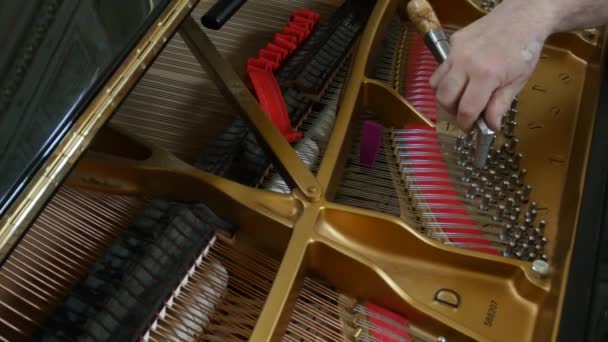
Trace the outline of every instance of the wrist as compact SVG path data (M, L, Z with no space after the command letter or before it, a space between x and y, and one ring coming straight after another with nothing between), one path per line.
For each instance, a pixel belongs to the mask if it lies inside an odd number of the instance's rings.
M543 42L552 34L559 30L560 17L561 13L557 10L561 7L557 4L562 0L504 0L490 15L496 14L504 17L508 21L508 25L519 28L523 30L522 34L529 35L538 41Z
M533 2L537 5L533 10L538 14L539 18L542 22L544 32L542 33L547 34L545 38L552 34L562 31L561 24L563 23L565 6L569 1L557 0L537 0Z

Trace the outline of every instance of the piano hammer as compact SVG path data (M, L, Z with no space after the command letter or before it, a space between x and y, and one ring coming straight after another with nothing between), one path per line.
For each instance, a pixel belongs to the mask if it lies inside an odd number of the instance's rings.
M412 0L408 3L407 10L410 19L424 36L425 43L440 64L446 60L449 52L449 43L447 38L432 7L427 0ZM483 168L486 164L491 146L493 145L495 137L495 132L488 127L484 119L484 114L483 112L475 124L476 136L476 146L474 160L474 166L478 168Z

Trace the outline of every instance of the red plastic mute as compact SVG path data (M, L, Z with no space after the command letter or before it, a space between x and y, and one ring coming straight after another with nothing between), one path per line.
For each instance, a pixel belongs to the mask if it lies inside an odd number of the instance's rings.
M294 131L291 125L286 104L277 80L271 71L250 69L248 73L249 78L253 87L254 92L262 108L269 116L275 125L281 132L289 143L299 141L302 137L302 133Z
M311 20L318 21L321 15L313 11L303 8L300 9L294 10L291 14L292 18L297 17L303 17Z

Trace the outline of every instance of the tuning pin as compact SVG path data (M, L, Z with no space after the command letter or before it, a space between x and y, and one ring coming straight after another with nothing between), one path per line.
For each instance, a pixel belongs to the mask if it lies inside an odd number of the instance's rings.
M537 213L536 209L533 209L529 208L526 213L526 217L532 219L530 220L534 221L537 215Z
M510 184L511 183L507 180L503 180L500 185L501 187L501 191L505 193L508 193Z
M515 207L513 211L513 213L512 213L515 218L515 220L519 220L519 218L521 214L521 208L519 207Z
M523 191L523 193L521 197L521 201L524 203L527 203L529 200L530 195L532 190L532 186L530 185L526 185Z
M465 196L466 199L470 199L470 200L474 199L478 192L478 185L475 183L471 183L469 187Z
M516 248L516 245L514 243L510 243L505 250L505 251L508 255L509 256L513 256L515 252Z
M517 188L520 188L524 187L525 183L524 184L525 177L525 173L521 174L523 173L521 171L516 174L516 178L513 178L517 180L515 183ZM525 169L524 170L525 172Z
M488 210L493 197L489 194L485 194L485 196L483 197L479 207L481 211L486 211Z
M514 182L511 180L509 180L509 191L512 192L516 190L518 182Z
M497 186L496 185L493 189L493 190L495 197L495 201L492 203L495 204L500 200L503 200L505 196L504 192L502 191L501 187Z
M510 175L509 180L511 187L510 185L511 192L520 182L519 175L516 173L514 173Z
M514 206L519 207L521 204L521 196L523 196L523 192L521 190L517 190L517 191L513 197L512 197L514 201Z
M530 202L529 206L529 210L533 210L532 209L536 210L537 208L537 202L533 201L531 202Z
M496 205L497 204L501 194L500 193L495 190L497 190L495 186L489 193L491 197L490 199L490 203L494 205Z
M508 119L504 126L503 132L504 136L509 138L514 136L513 132L514 130L513 121Z
M514 198L510 197L511 198L508 198L505 204L505 209L507 213L510 213L512 209L515 205L515 201Z
M470 184L472 180L471 175L470 177L470 172L467 172L466 169L465 169L460 178L460 180L464 183L466 183Z
M502 204L498 206L497 211L497 216L500 218L504 217L506 213L506 209L505 205Z
M495 166L496 173L498 177L497 179L498 183L501 179L502 178L504 178L507 173L507 168L504 163L500 163Z
M510 165L509 166L513 165L514 161L514 158L512 157L510 157L506 159L506 165Z
M519 98L516 96L513 100L511 104L510 111L517 111L517 107L519 102Z
M501 241L508 243L509 243L509 239L507 235L503 232L498 235L498 239Z
M497 174L495 170L493 169L489 169L487 173L487 177L490 183L494 183L497 182Z
M491 147L491 153L493 157L493 159L497 160L501 158L501 149L497 148L493 147Z
M519 142L519 139L515 137L514 138L513 137L509 143L510 150L509 148L510 155L512 155L515 153L517 146Z
M464 171L464 173L465 177L469 178L473 178L475 175L474 168L470 166L467 166Z
M523 157L523 154L519 153L513 157L513 161L511 164L511 168L514 172L515 171L519 170L520 164Z
M509 143L505 143L501 146L500 151L500 152L503 157L503 158L507 158L507 157L510 153L510 147Z
M488 186L489 182L490 184L488 177L487 178L484 174L484 176L482 176L480 180L482 187Z
M469 158L469 156L468 152L463 152L461 153L460 153L457 161L457 165L464 168L467 163Z

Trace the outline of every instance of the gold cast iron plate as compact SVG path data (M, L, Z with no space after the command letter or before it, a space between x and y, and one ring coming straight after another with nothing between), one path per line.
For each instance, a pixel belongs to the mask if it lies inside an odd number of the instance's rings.
M157 195L175 199L203 201L220 214L241 226L237 239L246 240L276 254L284 253L279 271L267 301L251 337L252 341L278 340L282 336L304 274L316 274L328 280L341 292L363 299L369 299L406 316L416 328L431 339L442 335L449 341L471 340L492 341L543 341L555 339L574 234L591 129L598 95L599 65L603 51L604 33L594 42L573 33L558 35L549 40L539 67L521 96L518 134L530 182L549 225L552 274L543 279L531 271L531 263L449 247L425 238L398 219L387 215L337 204L331 201L350 146L349 127L361 110L373 111L386 126L400 127L409 123L431 124L402 97L385 85L368 77L373 57L370 52L377 51L388 22L396 13L403 15L403 1L378 0L360 40L340 104L337 120L317 176L311 174L263 112L234 70L219 54L208 38L192 18L186 18L181 33L189 48L225 94L251 123L276 158L284 176L297 186L290 195L281 195L250 188L195 169L164 150L136 140L123 132L108 128L105 141L124 140L125 144L104 143L102 138L71 175L69 184L112 193ZM483 15L482 11L470 1L436 0L433 4L444 24L460 27ZM456 308L433 300L442 288L458 293L460 301Z

